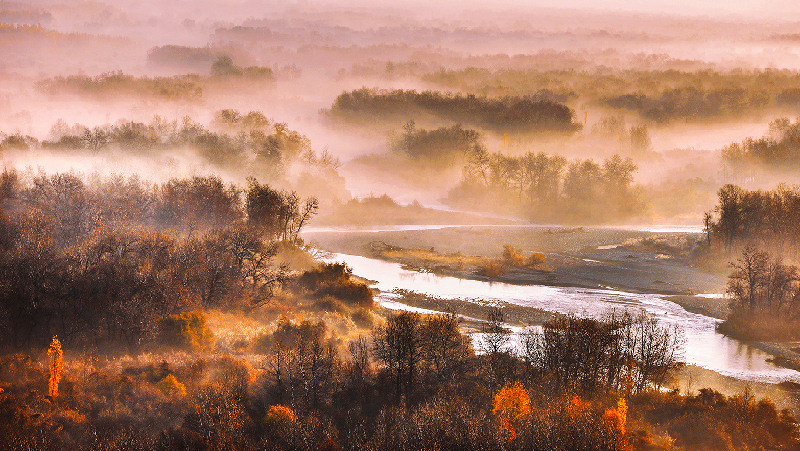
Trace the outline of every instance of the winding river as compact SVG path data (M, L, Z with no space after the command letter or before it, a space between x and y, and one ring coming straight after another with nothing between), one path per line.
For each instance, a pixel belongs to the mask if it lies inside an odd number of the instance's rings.
M676 325L684 337L683 355L686 363L712 370L724 375L744 380L767 382L793 381L800 382L800 372L775 366L767 361L770 355L737 340L728 338L716 332L715 327L719 320L699 314L688 312L679 305L667 300L665 296L654 294L643 294L611 290L533 285L516 285L470 280L406 270L398 264L370 258L345 254L332 254L330 260L344 262L353 269L354 274L378 282L372 286L379 290L378 302L391 309L414 309L398 303L393 293L394 289L404 289L439 297L464 300L475 299L503 301L558 313L572 313L580 316L599 318L612 308L643 309L665 325ZM338 230L342 232L369 232L369 230ZM433 228L437 226L420 226L426 228Z

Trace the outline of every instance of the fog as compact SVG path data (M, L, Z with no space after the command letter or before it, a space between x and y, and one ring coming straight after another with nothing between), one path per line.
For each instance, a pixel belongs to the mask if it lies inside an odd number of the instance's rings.
M519 1L218 1L17 0L0 2L0 329L0 393L0 441L16 449L299 449L476 449L575 449L578 438L589 449L794 449L800 425L783 407L798 415L798 354L800 297L800 8L791 0ZM424 291L380 290L393 273L374 281L329 257L345 254L369 267L388 262L408 284L419 271L437 287L446 275L454 286L511 287L521 293L501 302ZM689 318L703 326L705 357L717 357L721 344L773 375L763 380L751 368L683 367L685 345L676 326ZM567 291L575 304L570 315L554 307ZM536 291L557 293L538 304L528 299ZM692 392L695 376L712 389Z

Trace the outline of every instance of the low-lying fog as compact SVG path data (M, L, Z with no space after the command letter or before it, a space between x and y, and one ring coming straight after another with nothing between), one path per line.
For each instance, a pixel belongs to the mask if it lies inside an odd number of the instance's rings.
M91 128L131 122L149 123L157 115L169 121L185 118L209 126L218 110L257 111L308 138L311 148L339 159L346 187L355 198L386 193L404 205L416 201L440 208L465 208L442 201L462 179L469 156L463 154L444 167L410 159L391 144L411 119L422 132L459 124L478 133L488 154L520 157L528 153L566 156L569 162L590 159L599 164L616 153L634 162L633 183L659 192L693 179L704 183L701 205L668 213L656 211L654 216L677 215L684 221L713 205L713 191L730 179L721 162L721 148L765 135L773 118L797 116L800 49L794 27L795 10L788 2L757 5L747 2L683 2L678 16L674 1L632 6L620 1L594 4L573 0L552 8L542 2L521 6L505 0L488 11L483 4L384 5L362 2L334 5L308 3L285 4L193 2L145 3L23 1L0 4L0 54L0 133L29 135L41 141L55 138L50 128L58 121ZM364 87L382 90L411 90L516 99L528 96L551 99L569 108L578 131L567 133L511 133L461 117L447 117L418 106L387 118L376 112L336 110L339 95ZM27 153L6 148L3 165L57 170L142 172L156 179L207 170L240 182L248 174L193 158L192 152L180 152L163 159L68 155L32 146ZM645 139L633 144L633 127L643 127ZM752 186L775 185L764 173Z

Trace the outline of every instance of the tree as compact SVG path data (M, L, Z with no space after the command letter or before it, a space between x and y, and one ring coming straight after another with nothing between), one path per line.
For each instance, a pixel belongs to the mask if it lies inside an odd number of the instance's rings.
M759 303L759 291L767 284L767 280L765 276L768 269L769 261L769 254L752 246L747 246L742 253L741 257L729 265L734 270L729 277L727 291L732 297L745 306L751 313L756 311Z
M278 191L266 185L261 185L253 178L249 178L245 204L248 224L265 234L268 238L293 242L297 241L302 227L317 213L319 205L317 198L313 197L306 198L301 208L299 196L294 192Z
M511 355L509 351L508 346L511 336L511 331L505 327L505 316L503 311L500 307L490 308L487 314L487 319L481 326L481 331L480 346L485 356L489 368L488 375L490 378L493 386L498 387L512 375L514 371L514 362L510 359Z
M487 314L487 319L481 326L481 348L484 353L491 355L495 355L507 352L507 345L510 339L510 330L505 327L505 316L503 311L500 307L490 308Z
M396 397L398 404L403 396L409 394L418 375L419 363L423 358L419 332L421 325L421 319L418 313L405 311L389 316L385 326L380 326L373 331L373 343L375 355L383 364L395 382Z
M242 72L241 68L235 65L234 64L230 56L226 55L222 55L213 63L211 68L211 72L213 76L221 77L241 75Z
M459 326L459 318L454 314L442 314L440 315L432 315L425 320L420 328L420 343L422 356L427 365L432 377L430 382L436 385L457 383L465 374L469 360L473 353L469 338L461 333Z
M50 357L49 370L50 375L48 387L48 393L50 397L54 398L58 396L58 387L61 379L61 375L63 368L63 353L60 342L56 336L54 336L47 352L48 356Z

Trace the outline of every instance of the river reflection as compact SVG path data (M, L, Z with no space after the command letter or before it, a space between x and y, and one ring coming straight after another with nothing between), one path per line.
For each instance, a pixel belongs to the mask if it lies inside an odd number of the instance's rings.
M388 308L403 308L389 294L395 289L403 289L445 298L496 300L538 308L559 313L572 313L585 317L601 317L613 308L643 309L663 324L674 325L683 332L685 339L683 354L686 362L726 375L746 380L773 382L788 380L800 382L800 372L778 367L766 361L769 355L740 341L728 338L715 331L716 319L702 315L688 312L679 305L665 299L661 295L631 293L620 291L534 285L515 285L469 280L405 270L399 264L363 257L344 254L333 254L329 260L344 262L353 269L354 274L378 282L372 286L384 293L378 300L388 304Z

